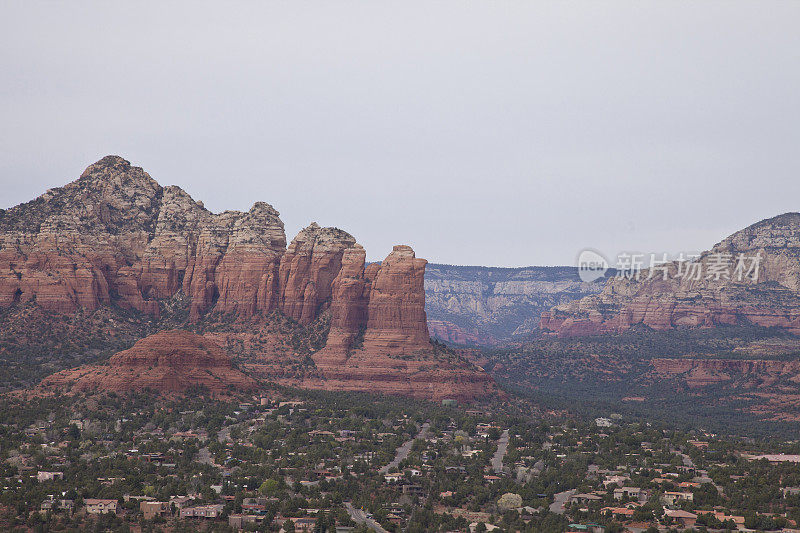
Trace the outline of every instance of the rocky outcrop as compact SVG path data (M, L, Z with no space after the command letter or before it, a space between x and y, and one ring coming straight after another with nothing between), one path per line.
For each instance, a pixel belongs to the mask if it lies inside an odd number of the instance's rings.
M116 156L109 156L88 167L78 180L62 188L52 189L37 199L3 212L0 216L0 307L33 301L47 310L66 313L82 309L92 311L104 304L112 304L157 316L159 312L159 299L168 298L182 288L191 301L191 315L194 320L209 310L246 315L273 310L276 305L276 277L278 265L285 248L285 233L277 211L267 204L257 202L248 213L229 211L215 216L177 187L162 187L140 168Z
M375 273L370 286L366 330L364 337L364 348L370 351L403 354L429 348L430 342L427 328L425 306L424 278L427 261L416 257L411 247L398 244L381 264Z
M655 372L655 377L659 379L672 378L678 378L692 388L702 387L722 383L730 385L740 389L750 389L775 386L785 379L795 384L800 383L800 361L730 359L656 358L651 361Z
M428 327L431 337L451 344L460 345L485 346L495 346L501 343L501 341L485 331L475 327L468 329L448 321L428 319Z
M188 291L192 299L192 318L210 309L220 313L232 313L244 317L271 312L276 306L276 271L285 246L285 236L278 212L268 204L258 201L248 213L225 212L216 217L215 224L201 232L195 261L187 271L188 279L184 283L184 292Z
M322 228L313 222L295 237L281 259L278 278L280 309L287 316L303 324L310 324L323 310L322 305L330 302L333 290L333 283L342 268L342 262L345 251L356 246L356 241L350 234L335 228ZM361 269L363 270L363 257Z
M433 388L464 398L476 395L478 385L490 382L483 371L459 360L434 355L426 326L424 281L426 261L416 257L410 246L397 246L382 263L365 265L365 251L350 234L335 228L323 228L314 223L302 230L288 246L279 213L270 205L259 201L247 212L211 213L178 187L162 187L143 171L120 157L108 156L87 168L77 181L49 191L34 201L0 212L0 308L35 306L68 317L104 309L134 310L144 315L142 329L196 325L227 345L252 344L248 357L274 381L300 380L301 385L346 390L372 390L429 397ZM122 375L132 375L128 364L116 365ZM254 331L270 331L256 344ZM313 352L317 367L309 369L308 358ZM184 301L183 316L175 311ZM152 380L160 380L158 369Z
M305 379L301 383L303 387L342 391L361 391L404 396L437 401L449 398L468 401L500 394L491 377L481 369L454 355L447 355L431 351L419 353L414 357L397 357L388 355L383 351L360 349L343 358L331 359L324 350L315 354L314 359L325 380Z
M428 326L432 337L452 344L478 346L495 346L506 342L519 340L538 331L540 314L551 307L597 293L602 290L604 280L590 283L582 282L575 267L537 267L503 268L429 264L426 271L425 285Z
M306 377L287 383L306 387L345 391L365 390L372 392L438 400L447 398L470 400L496 394L497 389L492 380L484 371L448 350L432 346L428 334L425 310L424 279L426 260L417 258L409 246L396 246L383 262L364 267L364 250L357 245L344 252L342 268L333 283L331 327L326 346L312 356L322 379Z
M616 278L610 279L600 294L555 307L541 316L541 329L562 336L617 333L639 324L659 330L687 327L711 327L719 325L753 325L779 328L800 334L800 213L788 213L755 224L727 238L699 257L694 263L701 276L687 275L688 263L671 263L665 280L663 271L643 270L638 279ZM747 258L760 257L758 270L749 271L753 259L744 261L741 276L736 271L740 257ZM728 264L727 273L717 278L714 267L723 258Z
M138 341L134 346L111 357L106 364L87 365L71 370L63 371L48 377L40 384L40 390L45 391L63 390L69 392L86 392L109 391L119 392L149 389L162 393L182 393L191 388L204 388L215 395L239 393L255 389L256 381L232 367L231 358L217 345L204 337L187 331L174 330L160 332Z
M331 355L338 354L344 357L359 334L364 332L367 322L370 280L365 277L365 250L360 245L356 244L344 251L342 258L342 267L331 285L331 323L326 346L327 350Z

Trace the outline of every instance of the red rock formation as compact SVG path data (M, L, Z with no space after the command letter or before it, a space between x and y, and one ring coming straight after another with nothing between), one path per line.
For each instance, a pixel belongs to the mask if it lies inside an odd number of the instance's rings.
M325 359L325 350L314 355L314 359L323 375L323 379L305 379L295 383L303 387L339 391L359 391L412 397L437 401L448 398L466 401L498 395L498 390L491 377L481 369L454 355L447 356L432 353L420 354L413 358L402 358L364 349L354 350L345 360Z
M191 315L193 319L210 310L247 316L272 310L276 307L275 276L279 260L285 248L285 234L277 211L267 204L258 203L247 213L229 211L218 215L212 214L177 187L163 188L141 169L116 156L109 156L88 167L78 180L62 188L53 189L33 201L0 213L0 308L33 300L47 310L67 313L82 308L92 311L104 304L112 304L158 316L158 300L170 297L182 288L191 300Z
M332 354L336 353L344 357L358 334L366 327L367 319L369 292L369 282L365 277L365 251L360 245L356 244L344 251L342 258L342 267L332 284L331 307L331 325L325 349Z
M683 327L709 327L737 324L777 327L800 334L800 213L790 213L757 223L727 238L697 259L703 272L700 279L677 277L678 266L675 262L670 267L668 279L664 280L661 272L651 278L648 269L642 272L639 280L619 278L609 280L602 293L558 306L542 314L540 326L544 331L564 336L618 333L640 323L659 330ZM740 254L750 258L760 256L761 260L757 278L735 275L735 264ZM729 279L708 278L709 265L719 254L730 254Z
M392 252L382 263L364 267L364 252L359 246L347 250L341 272L334 282L331 329L326 347L313 355L313 359L322 375L321 379L305 379L296 383L305 387L345 391L367 391L437 400L448 398L468 400L490 396L498 392L491 378L481 369L450 352L437 350L430 343L425 315L424 273L426 261L417 257L409 246L395 246ZM355 337L363 330L363 344L354 346Z
M430 336L448 343L466 345L496 346L501 343L490 334L480 332L475 328L469 330L447 321L429 319L427 323Z
M333 228L322 228L313 222L295 237L281 259L278 277L280 308L284 314L303 324L310 324L321 313L321 305L329 301L332 294L334 280L338 275L342 265L342 258L346 250L356 244L355 239L346 232Z
M393 353L410 353L430 347L425 310L424 275L427 260L416 258L412 247L398 244L380 265L372 280L369 296L367 325L364 337L364 348L369 351Z
M232 367L230 357L215 343L196 334L180 330L160 332L138 341L134 346L111 357L106 364L87 365L55 374L45 379L39 387L43 391L66 389L70 391L125 391L150 389L163 393L181 393L192 387L202 386L214 394L223 394L248 391L256 387L256 381Z
M736 359L701 359L689 358L675 359L675 358L652 359L652 364L658 378L680 378L690 387L695 388L720 383L735 383L738 388L749 389L760 387L770 387L777 384L780 380L787 379L795 384L800 381L800 361L760 360Z
M162 187L141 169L118 157L109 156L89 167L78 180L26 204L0 212L0 308L35 300L45 310L68 314L79 309L94 311L103 305L131 309L159 318L161 305L182 291L189 303L189 320L215 323L215 334L226 341L246 340L248 328L261 328L275 309L315 332L317 341L300 350L274 333L267 337L281 343L281 352L317 350L325 331L314 321L331 315L326 347L313 356L319 367L298 378L310 383L317 378L340 390L378 390L430 397L433 390L459 397L475 396L490 381L483 372L459 360L435 356L427 332L424 286L425 260L417 258L409 246L397 246L382 263L365 266L365 250L346 232L313 224L301 231L286 250L284 228L277 211L267 204L258 202L247 213L228 211L214 215L178 187ZM133 374L130 365L121 365L121 374L145 382ZM271 365L270 378L281 380L280 365ZM284 368L285 377L297 379L297 371ZM103 375L103 369L92 369L94 374ZM306 361L307 352L297 356Z
M200 233L197 256L187 271L188 275L184 282L184 291L192 296L190 315L194 320L209 309L221 313L230 313L245 317L268 313L277 307L277 270L285 245L285 238L278 212L268 204L258 201L248 213L226 212L217 216L217 224Z

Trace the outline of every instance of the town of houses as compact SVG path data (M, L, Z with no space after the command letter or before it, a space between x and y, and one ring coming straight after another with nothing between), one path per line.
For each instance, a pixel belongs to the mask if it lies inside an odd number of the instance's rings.
M561 531L588 532L721 531L800 531L800 476L796 443L762 443L697 432L690 434L611 414L604 418L580 420L560 412L535 410L523 402L462 407L450 401L442 405L385 398L281 391L240 401L210 402L188 398L154 404L143 398L76 399L66 404L45 399L16 418L4 417L5 447L2 451L2 515L4 529L63 531L90 526L110 530L304 531Z

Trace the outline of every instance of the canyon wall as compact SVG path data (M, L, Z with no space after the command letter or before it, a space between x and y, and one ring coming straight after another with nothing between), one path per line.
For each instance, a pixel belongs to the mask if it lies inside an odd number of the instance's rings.
M540 314L554 306L600 292L603 287L603 280L591 283L581 282L575 267L532 267L508 268L441 265L429 264L426 272L425 283L425 292L428 327L432 337L453 344L477 346L496 346L506 342L519 340L538 331Z
M601 293L554 307L541 315L541 329L559 336L589 335L620 332L640 324L659 330L687 327L713 327L719 325L751 325L784 329L793 333L800 333L800 213L787 213L755 224L728 237L695 260L694 267L701 272L701 276L687 275L688 263L670 263L665 280L663 269L651 276L650 270L642 270L639 279L611 278ZM750 258L760 257L758 269L747 273L754 261L745 261L742 275L735 274L739 257ZM727 275L718 276L713 272L721 257L730 262Z

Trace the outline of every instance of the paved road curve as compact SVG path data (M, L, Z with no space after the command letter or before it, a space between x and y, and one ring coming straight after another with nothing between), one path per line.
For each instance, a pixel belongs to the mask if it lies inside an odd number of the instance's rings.
M505 429L497 442L497 449L491 461L492 467L495 473L500 473L503 469L503 459L507 452L509 441L509 431Z
M382 533L389 533L381 525L371 518L367 518L366 514L362 511L353 507L350 502L345 502L344 505L346 510L352 519L358 524L364 524L375 532Z
M564 507L567 500L571 495L575 493L575 490L569 490L554 495L554 503L550 505L550 511L559 515L564 513L565 511Z
M398 467L401 462L407 458L416 439L420 438L424 439L427 435L430 424L426 422L422 426L420 431L416 437L406 442L399 447L398 448L395 458L387 465L378 470L380 474L386 474L390 472L394 472Z

